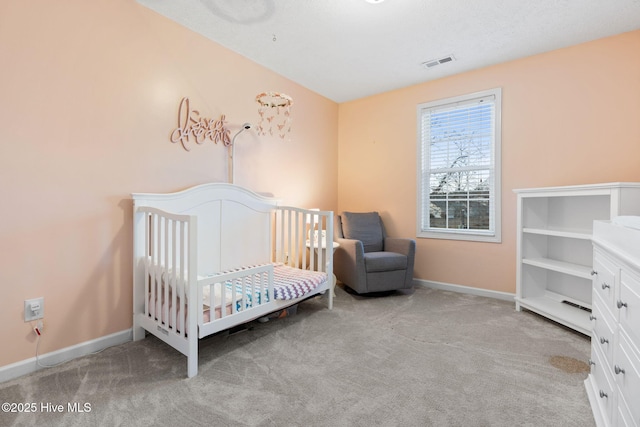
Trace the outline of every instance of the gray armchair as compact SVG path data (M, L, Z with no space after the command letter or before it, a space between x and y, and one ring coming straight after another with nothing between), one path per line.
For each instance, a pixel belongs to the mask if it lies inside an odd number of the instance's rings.
M413 239L386 237L384 226L378 212L358 213L344 212L334 218L334 240L340 244L334 254L334 273L338 280L359 294L412 288L415 250L415 243Z

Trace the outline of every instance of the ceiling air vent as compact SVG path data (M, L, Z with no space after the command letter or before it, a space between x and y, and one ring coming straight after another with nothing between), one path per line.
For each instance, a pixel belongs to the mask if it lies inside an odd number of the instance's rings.
M450 55L439 59L430 60L422 63L423 67L426 68L432 68L438 65L454 61L455 59L454 55Z

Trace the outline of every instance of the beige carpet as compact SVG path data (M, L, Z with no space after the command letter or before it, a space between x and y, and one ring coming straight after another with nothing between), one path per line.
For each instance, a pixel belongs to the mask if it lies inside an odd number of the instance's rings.
M186 358L153 337L129 343L52 368L0 384L0 402L37 403L37 413L0 413L0 426L148 426L153 425L272 426L594 426L583 382L588 373L589 339L528 312L516 312L513 303L481 297L420 288L412 292L374 298L355 296L338 287L334 311L327 311L324 299L315 298L299 305L296 315L263 323L251 323L248 330L234 334L224 333L200 341L199 376L186 379ZM42 413L41 404L64 405L63 413ZM90 412L69 413L68 405L90 404Z

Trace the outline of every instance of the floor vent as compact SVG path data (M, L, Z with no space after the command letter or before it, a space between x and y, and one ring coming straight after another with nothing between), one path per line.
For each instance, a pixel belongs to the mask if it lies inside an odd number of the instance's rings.
M432 68L438 65L446 63L455 61L455 57L452 55L451 55L438 59L430 60L422 63L423 67L426 68Z
M585 307L570 301L564 300L563 299L562 303L575 307L588 312L592 312L591 308Z

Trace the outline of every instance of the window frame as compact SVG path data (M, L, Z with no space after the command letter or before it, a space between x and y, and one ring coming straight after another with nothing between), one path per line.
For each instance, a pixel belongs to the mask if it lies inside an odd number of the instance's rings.
M462 240L497 243L501 243L501 195L502 191L501 182L501 88L494 88L478 92L422 103L417 106L417 205L416 234L417 238L430 238L456 240ZM493 206L490 206L490 213L493 217L494 231L460 229L422 228L423 210L425 206L429 206L430 194L430 187L423 193L423 174L431 175L430 152L431 144L423 144L423 135L422 120L425 109L443 108L457 104L466 104L475 99L483 98L494 96L494 123L493 142L491 151L493 174ZM423 172L423 159L427 161ZM426 200L422 201L425 194Z

